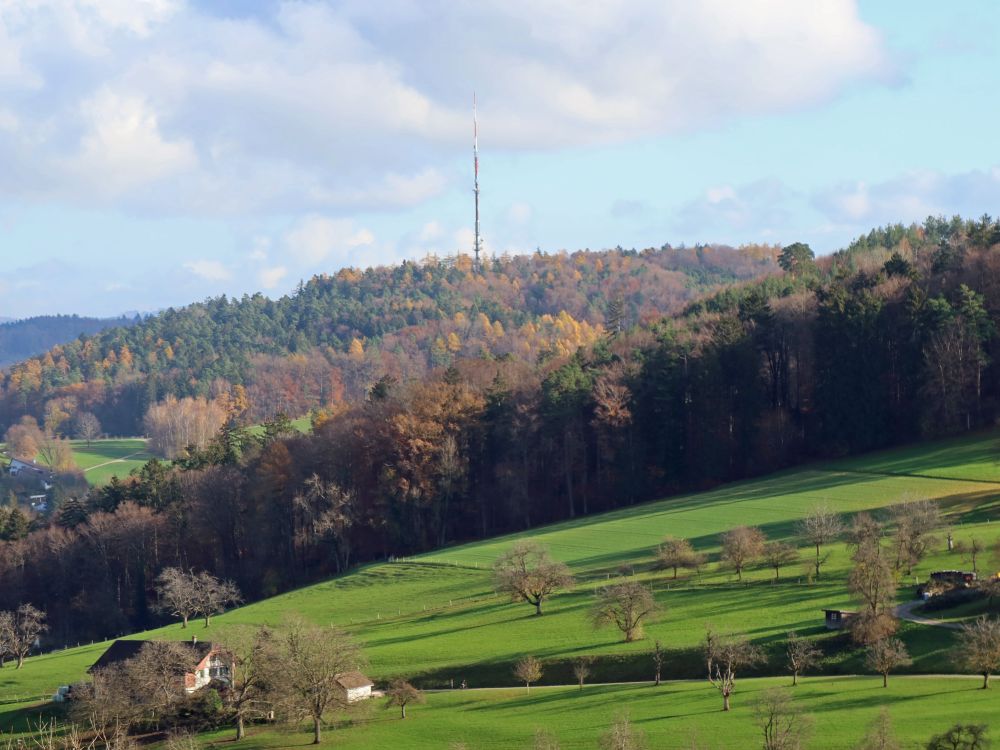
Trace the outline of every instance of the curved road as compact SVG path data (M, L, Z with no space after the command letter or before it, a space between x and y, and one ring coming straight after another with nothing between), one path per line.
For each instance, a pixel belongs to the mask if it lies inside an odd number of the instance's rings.
M893 613L900 619L924 625L934 626L957 630L962 627L960 623L950 622L927 618L913 613L914 609L924 603L920 600L912 600L896 606Z

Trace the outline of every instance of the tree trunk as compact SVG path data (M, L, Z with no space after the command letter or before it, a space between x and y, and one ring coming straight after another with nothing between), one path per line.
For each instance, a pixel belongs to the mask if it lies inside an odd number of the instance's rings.
M17 657L17 662L16 669L20 669L23 667L25 656L24 654L18 654Z
M883 686L884 688L887 687L887 673L884 673L883 676Z
M205 616L205 620L204 627L207 628L210 626L210 620L211 616L210 614L206 614Z
M535 615L540 617L543 613L542 608L542 600L538 599L535 603L536 611Z
M730 711L730 697L728 693L723 693L724 706L723 711L726 712Z
M317 717L314 717L313 722L313 739L312 744L320 744L321 740L321 719Z
M236 719L236 741L242 740L245 736L245 723L242 714L239 714Z
M188 624L189 617L185 614L186 615L182 615L182 628L187 628Z
M795 686L797 686L797 672L793 672L793 681L792 685Z
M405 719L406 717L406 707L405 703L404 703L400 705L401 709L401 719Z
M820 545L816 543L816 555L815 566L816 578L819 578L820 574L820 568L821 564L820 555Z
M984 680L983 684L982 689L988 689L989 687L989 683L990 673L988 672L984 672L983 674Z

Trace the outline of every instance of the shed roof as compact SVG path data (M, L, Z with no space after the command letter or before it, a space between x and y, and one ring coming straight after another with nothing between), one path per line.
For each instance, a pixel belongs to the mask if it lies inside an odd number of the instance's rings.
M349 671L336 676L335 680L345 690L355 689L373 686L374 683L362 673L358 671Z
M124 662L137 656L144 645L154 641L142 640L120 640L113 642L108 648L87 671L91 672ZM187 642L197 655L197 661L192 665L192 669L214 649L211 642Z

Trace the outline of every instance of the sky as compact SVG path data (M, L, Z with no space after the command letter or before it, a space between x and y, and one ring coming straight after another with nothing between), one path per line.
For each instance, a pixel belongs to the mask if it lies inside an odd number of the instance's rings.
M1000 113L1000 4L987 0L945 4L925 0L468 0L0 0L0 318L60 313L108 316L135 311L150 312L222 294L285 294L312 274L472 251L472 98L478 98L482 228L487 254L692 244L807 241L819 254L834 251L876 225L958 213L972 217L1000 212L1000 163L995 132Z

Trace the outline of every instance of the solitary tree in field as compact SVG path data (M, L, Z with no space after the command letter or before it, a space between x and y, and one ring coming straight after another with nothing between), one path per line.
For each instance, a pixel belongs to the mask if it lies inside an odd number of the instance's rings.
M0 654L8 653L16 659L16 668L21 669L26 658L34 647L39 636L49 629L45 622L45 613L39 610L30 604L22 604L13 612L0 612Z
M896 620L892 612L897 590L895 575L877 540L873 542L864 542L857 549L853 557L855 564L848 578L848 589L864 606L851 623L852 635L855 641L867 645L886 637L895 632Z
M224 647L226 652L231 655L230 682L227 694L227 706L234 719L236 731L236 741L245 738L246 721L266 716L270 706L268 695L269 688L267 671L268 661L268 650L273 642L274 632L265 626L253 631L242 629L229 632Z
M599 738L599 747L603 750L644 750L647 746L645 735L642 731L635 727L628 714L624 712L617 715L612 726Z
M822 555L822 547L836 540L843 532L843 524L839 516L824 505L820 505L813 508L808 514L798 525L799 531L803 538L815 548L815 576L819 578L821 566L825 561L827 556Z
M224 612L227 607L240 603L242 599L239 589L232 581L222 580L205 572L196 575L197 607L196 611L204 620L204 626L208 628L212 616Z
M581 656L573 659L573 673L578 682L579 689L582 690L586 679L591 675L591 668L594 660L591 656Z
M983 689L989 688L990 675L1000 669L1000 619L981 616L971 623L963 625L959 634L957 650L961 662L968 668L984 676Z
M890 509L890 516L896 528L893 537L893 545L895 549L895 557L894 566L897 571L902 570L908 575L914 566L920 562L937 540L931 533L941 525L941 511L937 504L928 500L914 500L893 505Z
M902 750L902 746L896 738L891 719L888 709L883 707L878 716L869 726L868 730L861 743L857 746L856 750Z
M763 750L799 750L807 738L811 727L811 722L808 717L803 716L801 709L796 705L789 694L780 688L772 688L764 691L754 704L754 712L756 723L763 737Z
M76 417L75 423L77 437L86 441L89 448L92 441L100 437L101 433L101 425L97 417L91 412L80 412Z
M514 674L518 679L526 684L526 688L530 693L530 684L539 680L542 675L542 669L541 662L536 658L532 656L526 656L517 662L514 670Z
M735 690L737 672L744 668L753 666L763 660L763 655L760 650L745 638L731 635L722 637L716 636L712 644L711 660L714 670L711 679L713 684L723 697L723 711L730 711L730 699Z
M723 534L721 538L722 550L722 560L727 563L736 571L738 580L742 580L742 573L745 567L751 564L761 556L766 541L763 532L755 527L739 526Z
M267 650L266 672L270 696L282 713L292 719L308 719L313 725L313 744L320 744L323 719L327 711L349 708L337 678L342 673L360 668L363 659L360 649L347 634L332 627L315 626L298 619L289 619L275 635Z
M652 657L654 669L654 674L655 686L660 686L662 670L666 657L666 653L662 646L661 641L657 639L654 644L654 648L652 653Z
M386 708L395 707L399 707L401 712L401 719L406 719L406 705L411 704L423 703L425 700L423 693L408 682L400 679L392 681L386 693L387 699Z
M954 545L954 550L960 553L964 559L969 561L973 572L978 572L978 558L985 548L984 544L978 537L971 537L968 542L960 541Z
M796 687L798 676L816 665L821 657L821 652L813 646L811 642L802 638L794 631L790 631L787 635L786 649L787 653L787 666L793 677L792 685Z
M793 564L799 560L799 551L793 546L783 542L771 542L764 545L763 558L769 566L775 570L775 580L778 580L780 576L780 568Z
M542 606L544 601L557 592L573 585L574 580L566 564L551 559L547 549L533 542L517 542L513 547L498 558L494 565L494 579L497 590L509 595L513 601L524 601L534 606L538 616L543 614Z
M617 582L600 588L597 593L597 598L590 615L596 628L612 624L623 633L625 642L631 642L642 637L642 622L657 610L656 602L650 589L637 581L629 579L622 579Z
M903 642L893 637L886 637L876 641L869 646L866 655L866 662L869 667L883 676L883 687L887 687L888 674L898 667L912 664L912 660Z
M674 579L676 579L679 568L696 570L704 564L705 556L701 553L695 551L688 540L668 537L663 540L657 552L657 564L660 569L672 569Z
M926 746L927 750L985 750L990 747L991 743L987 736L988 725L984 724L972 725L955 724L950 729L943 733L932 737Z

